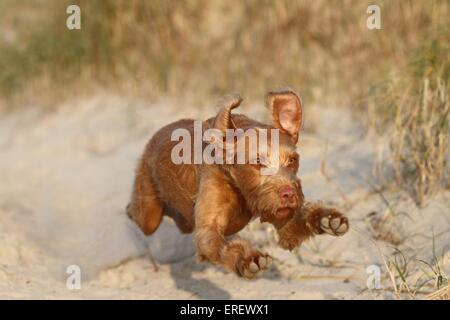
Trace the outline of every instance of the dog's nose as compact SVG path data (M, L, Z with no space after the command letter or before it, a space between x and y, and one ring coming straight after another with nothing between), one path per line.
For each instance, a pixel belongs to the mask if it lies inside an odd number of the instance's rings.
M279 195L281 199L289 200L294 198L296 194L296 190L294 188L287 186L286 186L279 189Z

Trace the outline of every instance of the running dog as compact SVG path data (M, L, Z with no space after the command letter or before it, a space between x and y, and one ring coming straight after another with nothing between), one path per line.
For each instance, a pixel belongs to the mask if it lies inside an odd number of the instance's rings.
M230 113L241 104L242 98L236 94L228 96L222 101L217 115L200 123L202 130L212 129L225 135L230 131L253 130L258 133L265 130L270 141L266 143L265 153L254 152L245 144L243 161L237 163L235 154L236 146L249 136L235 135L231 141L219 141L215 138L201 143L201 151L215 146L215 156L224 155L233 161L219 161L215 163L173 162L174 149L180 141L174 141L172 133L179 128L193 135L195 130L194 120L184 119L168 124L155 133L146 146L136 170L131 200L127 208L127 214L146 235L153 234L160 224L164 215L171 217L183 234L195 232L195 241L199 260L221 265L243 278L254 278L270 266L272 259L269 255L254 249L247 241L231 237L242 229L253 219L273 224L279 236L279 246L291 250L312 236L326 233L335 236L340 236L346 233L349 227L348 219L336 209L325 207L321 204L305 202L300 179L296 176L299 166L299 155L296 148L302 123L302 100L291 88L266 93L266 106L272 118L272 124L264 124L239 114ZM262 174L263 169L273 169L271 174ZM190 159L193 155L183 154ZM189 144L194 147L195 141ZM273 139L275 133L278 139Z

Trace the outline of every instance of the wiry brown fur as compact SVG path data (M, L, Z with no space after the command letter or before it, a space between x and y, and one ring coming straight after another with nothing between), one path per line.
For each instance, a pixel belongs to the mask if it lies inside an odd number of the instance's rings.
M174 164L171 159L171 150L179 141L171 141L171 134L175 129L184 128L190 131L193 137L193 120L187 119L177 121L166 126L157 131L147 145L137 168L131 201L127 208L127 213L137 224L146 235L152 234L158 227L164 215L170 216L184 234L194 231L199 260L222 265L242 277L251 278L259 274L270 265L271 257L254 249L245 240L227 238L244 228L250 220L259 217L261 221L273 224L278 231L280 246L290 250L311 236L325 232L334 235L341 235L348 230L348 220L334 209L329 209L317 204L305 204L300 181L296 175L298 168L299 157L295 147L298 139L302 118L302 107L300 98L290 89L285 90L269 92L266 98L267 106L272 115L273 125L262 124L243 115L231 114L231 110L237 107L243 100L237 95L228 96L223 102L218 115L203 122L203 129L212 128L221 130L241 128L280 129L279 168L276 174L266 176L259 174L263 164Z

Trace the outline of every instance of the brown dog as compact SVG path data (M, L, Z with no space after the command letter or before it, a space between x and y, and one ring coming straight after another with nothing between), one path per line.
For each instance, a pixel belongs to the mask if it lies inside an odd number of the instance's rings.
M272 141L267 144L265 156L258 153L253 160L249 146L245 145L245 158L242 164L228 162L208 164L173 163L173 150L179 141L173 141L172 134L176 129L183 129L194 135L194 120L184 119L170 124L157 131L147 145L137 168L131 201L127 208L127 213L137 224L146 235L152 234L160 225L163 215L170 216L184 234L194 231L199 260L223 265L241 277L252 278L271 265L271 257L252 248L245 240L227 238L244 228L250 220L259 217L261 222L267 222L273 224L279 234L279 246L291 250L313 235L325 233L337 236L344 234L348 229L348 219L335 210L316 204L305 203L300 181L296 175L299 165L299 156L295 149L302 121L302 104L298 95L290 89L269 92L266 97L266 104L272 116L272 125L263 124L242 115L231 114L231 110L239 106L242 100L239 95L233 95L224 100L216 117L208 119L201 124L202 130L211 129L225 133L227 129L252 129L259 132L265 129L271 138L275 128L279 137L276 152ZM245 138L235 136L230 144L216 150L216 154L230 154L226 151L235 151L238 141ZM274 175L261 175L262 169L271 166L273 158L278 161ZM201 144L202 151L209 145L214 145L214 139ZM194 141L189 145L194 147Z

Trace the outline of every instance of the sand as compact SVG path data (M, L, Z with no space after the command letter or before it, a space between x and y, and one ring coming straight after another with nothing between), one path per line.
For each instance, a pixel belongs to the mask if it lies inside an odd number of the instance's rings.
M272 227L255 221L239 234L257 247L273 255L275 265L259 279L250 281L241 279L215 266L196 263L191 235L181 235L169 220L156 233L146 239L126 217L123 211L129 199L134 168L146 142L154 131L166 123L184 117L204 119L214 114L214 108L194 108L166 99L153 103L134 101L109 94L100 94L95 97L69 100L51 112L38 108L26 108L0 117L0 292L0 298L15 299L98 299L389 299L423 298L426 294L435 291L432 269L417 259L433 262L433 255L439 258L443 273L450 274L450 191L441 191L420 210L406 193L390 188L376 193L378 186L387 185L390 180L379 176L382 170L389 177L388 149L383 141L374 137L343 108L306 106L306 131L301 135L299 147L301 158L299 174L307 200L321 200L346 212L350 218L351 229L344 237L319 236L291 253L278 248ZM395 289L386 266L398 248L407 260L409 289L402 285L397 276ZM81 289L71 290L66 286L66 268L71 265L79 266L81 271ZM368 289L367 283L371 264L380 267L380 289ZM262 119L265 111L261 104L243 104L241 112ZM149 251L158 262L157 272L149 258ZM430 280L417 292L413 292L423 280Z

